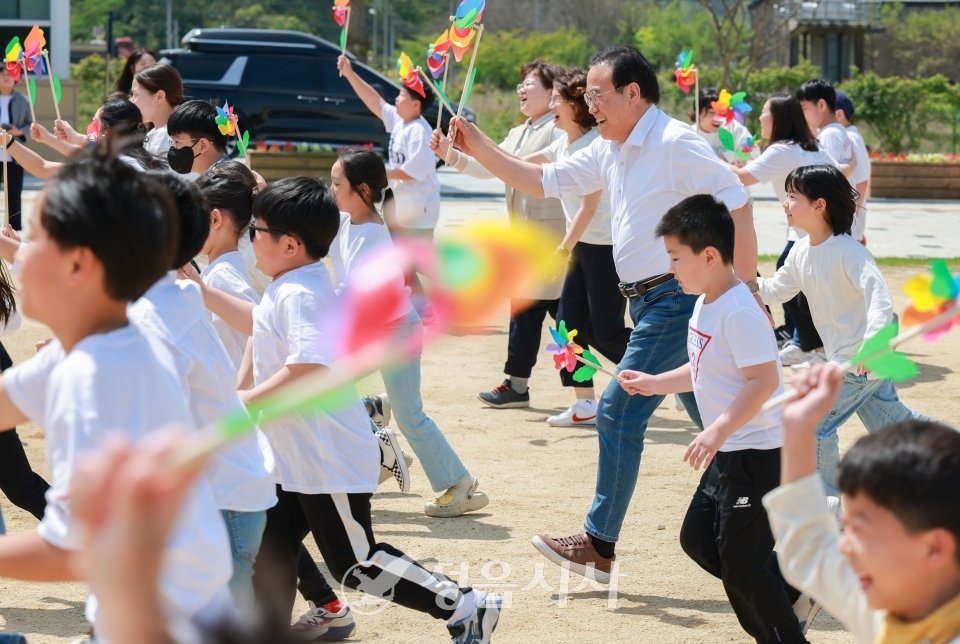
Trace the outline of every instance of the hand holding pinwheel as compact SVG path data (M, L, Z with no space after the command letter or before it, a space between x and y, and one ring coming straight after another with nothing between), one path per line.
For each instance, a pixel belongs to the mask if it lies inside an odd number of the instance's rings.
M919 336L930 342L934 341L959 324L960 308L958 301L960 294L960 275L952 276L942 258L932 261L931 275L918 275L905 284L904 289L913 302L906 307L902 319L903 325L913 327L908 331L898 334L898 324L896 320L883 327L872 336L865 339L858 352L848 361L839 366L836 373L838 377L861 366L878 377L895 381L902 381L915 377L919 371L918 365L903 354L895 351L896 347ZM794 389L766 402L762 410L767 411L795 398L798 394Z
M216 106L217 114L215 121L221 134L230 137L236 136L239 155L245 158L249 140L249 131L245 132L241 136L238 125L239 119L238 115L234 113L234 109L226 100L223 107Z

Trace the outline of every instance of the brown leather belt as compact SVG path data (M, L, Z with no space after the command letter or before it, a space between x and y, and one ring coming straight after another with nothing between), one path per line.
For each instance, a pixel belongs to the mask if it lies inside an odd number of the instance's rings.
M671 273L665 273L647 279L631 283L619 283L619 289L624 298L628 299L645 295L648 291L673 279L674 275Z

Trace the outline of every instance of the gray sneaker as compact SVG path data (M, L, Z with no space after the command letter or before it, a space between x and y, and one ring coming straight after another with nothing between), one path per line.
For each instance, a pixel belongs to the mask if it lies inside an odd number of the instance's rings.
M497 626L502 608L502 596L498 593L488 593L477 591L477 607L471 615L453 625L447 627L453 644L489 644L491 637Z
M530 406L530 401L529 390L522 394L517 393L512 387L508 377L502 384L491 391L481 393L477 396L482 402L491 407L500 409L517 408L525 408Z

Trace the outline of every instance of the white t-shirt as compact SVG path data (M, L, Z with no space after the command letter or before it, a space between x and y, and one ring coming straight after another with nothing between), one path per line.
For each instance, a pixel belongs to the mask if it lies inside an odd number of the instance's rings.
M208 286L255 304L259 302L259 296L254 288L242 256L238 251L229 251L211 262L200 273L202 281ZM235 372L239 372L249 336L235 329L221 318L208 310L207 315L217 332L234 367Z
M213 326L207 319L202 295L198 285L188 280L177 280L175 273L171 271L128 308L128 317L146 335L160 340L173 357L195 426L200 429L243 407L237 393L237 374ZM229 443L217 450L207 471L219 509L247 512L266 510L276 504L277 499L272 475L273 455L265 440L255 432Z
M380 466L379 448L369 417L354 389L345 390L342 408L330 413L310 413L292 414L281 420L261 426L273 449L276 462L276 480L284 490L306 494L371 493L376 491ZM338 338L330 323L340 310L328 271L322 261L289 271L271 282L253 313L253 365L255 385L260 385L286 365L295 364L331 365L336 357Z
M46 494L47 506L37 532L49 543L62 550L78 550L81 536L71 516L69 502L70 479L78 459L99 448L108 435L121 433L134 442L149 433L172 424L194 427L171 356L161 344L146 337L132 324L113 331L86 337L67 355L56 339L28 360L3 372L3 382L13 404L46 432L47 461L52 475L52 486ZM206 476L201 478L186 500L166 546L159 587L170 619L194 615L225 590L233 571L229 539ZM87 614L92 623L96 621L96 599L90 594Z
M867 147L863 138L856 126L852 125L846 128L846 130L856 151L857 166L849 179L854 186L865 181L869 181L871 175L872 165Z
M707 140L714 152L729 162L735 162L739 160L734 151L729 150L720 142L719 130L716 132L707 132L699 128L696 128L697 133ZM746 144L748 139L751 135L749 131L745 126L734 120L727 124L721 125L720 129L726 130L732 134L734 140L735 150L741 150ZM750 158L757 158L760 153L759 149L756 145L750 154Z
M146 134L146 140L143 147L150 153L161 157L165 159L168 152L171 146L171 139L168 133L167 126L163 126L154 128Z
M613 245L609 202L604 191L592 220L585 230L579 241L589 244L604 245ZM558 162L587 147L599 136L598 131L591 129L571 145L565 132L558 129L562 136L540 152L551 162ZM563 192L561 196L561 202L569 230L574 218L580 209L582 197L570 192Z
M829 361L837 366L854 355L865 338L873 335L893 319L893 306L891 296L879 268L869 251L849 235L833 235L818 246L812 246L808 237L800 240L794 245L783 266L769 279L758 278L760 295L766 305L786 302L802 291L808 299L812 319L821 338Z
M854 154L854 143L843 126L835 122L829 124L818 131L817 138L821 148L824 151L835 161L840 165L848 164L852 161Z
M706 305L704 294L699 297L689 323L688 338L688 350L694 392L705 428L711 426L728 409L747 382L742 369L769 362L777 362L780 383L774 395L783 393L783 378L775 336L768 320L745 285L739 283L711 303ZM761 411L755 417L727 438L719 451L734 451L748 449L776 449L783 445L779 410Z
M349 213L340 212L341 221L338 233L331 245L329 254L334 270L336 293L341 295L348 276L358 269L360 265L380 248L391 247L393 242L387 227L383 222L379 223L352 224ZM415 309L409 299L410 288L405 285L405 276L398 266L395 279L399 288L407 293L407 298L400 309L388 316L384 311L384 322L390 322L407 316Z
M839 168L839 164L822 149L813 152L805 150L795 143L777 142L768 146L758 158L751 161L743 168L762 184L770 181L781 204L786 200L786 191L784 186L787 175L796 168L810 165L829 164ZM804 231L788 226L788 241L795 241L807 235Z
M0 95L0 124L8 124L12 125L12 121L9 107L13 97L12 93L8 95ZM5 149L3 153L8 161L12 161L13 159Z
M429 145L433 130L428 122L422 117L405 124L393 105L384 104L381 115L386 131L391 132L387 170L399 169L415 179L411 180L393 180L389 182L395 196L397 223L402 227L416 229L431 229L436 227L440 211L440 185L436 170L436 158Z

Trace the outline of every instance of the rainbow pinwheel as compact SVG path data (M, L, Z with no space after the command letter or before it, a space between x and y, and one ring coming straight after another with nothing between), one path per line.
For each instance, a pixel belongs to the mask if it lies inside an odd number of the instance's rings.
M734 152L737 159L746 160L750 158L752 153L756 146L755 139L752 135L748 136L744 144L738 148L735 141L732 133L728 130L722 128L718 130L718 136L721 143L726 150Z
M450 30L449 36L456 61L460 62L470 47L475 35L474 26L481 21L485 5L485 0L462 0L453 19L453 25Z
M234 108L230 106L226 101L223 107L216 106L217 114L215 120L222 135L235 136L237 131L238 116L234 112Z
M444 72L446 65L446 53L449 49L451 44L449 36L449 30L445 30L437 40L428 47L427 54L427 66L432 76L435 80L439 79Z
M750 158L756 147L755 137L751 135L747 137L747 138L743 146L736 150L735 151L736 157L741 160L746 160Z
M333 8L334 18L337 25L341 27L340 44L342 50L344 50L346 45L349 20L350 11L349 4L349 0L336 0Z
M583 349L573 341L579 331L575 330L567 331L565 321L560 320L557 328L550 327L550 332L554 342L546 345L545 352L553 354L554 358L555 366L558 370L565 368L569 372L574 372L578 363L576 356L583 353Z
M404 86L418 93L422 96L426 96L420 76L417 71L408 55L402 52L397 62L397 69Z
M696 69L692 62L694 52L691 48L690 52L682 51L675 64L676 68L675 75L676 81L681 90L685 93L689 93L696 80Z
M726 89L722 89L720 94L719 101L712 101L711 105L717 114L715 118L716 121L728 124L735 120L743 125L745 113L752 111L752 107L748 104L744 102L746 96L746 92L738 92L731 95Z
M20 62L22 50L18 36L14 36L6 47L4 60L8 74L13 78L15 82L19 82L21 78L21 72L22 68Z
M42 52L46 42L43 30L36 24L31 30L23 42L23 58L29 71L33 71L39 78L45 70Z
M902 318L904 326L909 327L923 324L957 306L960 293L960 275L955 276L951 275L946 263L941 259L935 259L931 264L931 275L917 275L904 284L904 292L911 298L911 302L904 311ZM951 329L953 325L960 325L960 319L955 318L949 323L931 330L923 335L925 340L934 341Z

